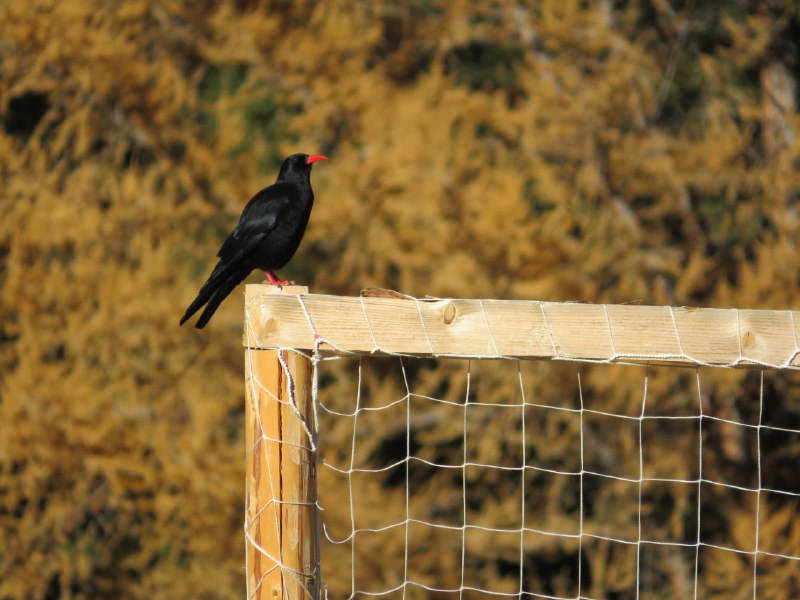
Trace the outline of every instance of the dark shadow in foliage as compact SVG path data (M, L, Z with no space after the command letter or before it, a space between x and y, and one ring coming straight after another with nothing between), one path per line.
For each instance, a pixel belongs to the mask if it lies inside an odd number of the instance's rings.
M712 56L734 44L725 18L738 22L744 21L750 9L747 4L733 0L718 2L697 2L686 0L670 3L673 13L668 15L657 9L658 3L642 3L640 15L637 26L641 32L651 31L653 23L662 36L657 45L664 48L665 65L670 64L674 70L663 84L663 96L657 121L677 131L690 120L697 120L691 130L702 131L705 127L703 116L704 97L707 93L708 82L701 65L701 56ZM736 73L732 83L742 89L756 90L759 86L760 64L754 63ZM666 68L665 75L670 71Z
M523 559L523 591L532 594L546 594L554 596L560 592L558 583L564 581L575 582L577 585L578 573L578 556L577 552L567 549L554 542L552 546L526 554ZM585 587L590 579L590 566L583 556L583 583ZM504 568L509 577L514 575L513 569L520 567L513 563L507 563ZM503 565L498 565L498 571L501 572Z
M525 181L523 189L523 196L529 208L528 217L535 219L556 208L556 205L544 199L537 191L537 180L532 178Z
M6 133L25 140L29 138L51 105L46 93L30 91L14 97L9 100L8 107L3 119L3 126Z
M157 158L153 149L149 146L132 139L129 147L126 151L123 158L123 166L127 168L145 168L155 163Z
M370 462L376 464L378 468L385 468L402 460L418 451L422 447L419 443L412 432L407 443L405 430L391 437L388 437L382 440L375 451L370 457ZM406 478L404 469L391 469L386 471L387 475L384 481L387 488L394 488L405 484ZM416 464L412 462L409 466L411 469L411 464Z
M379 41L373 48L367 61L368 68L372 68L383 64L387 76L398 84L412 84L419 74L427 70L434 55L435 45L430 39L426 39L419 30L422 22L438 17L442 11L430 3L423 3L414 5L398 6L396 10L380 12L382 34Z
M523 61L524 55L523 49L518 46L473 40L469 43L455 48L448 53L444 59L445 73L455 75L457 82L468 87L472 90L481 90L489 92L500 90L507 92L510 105L525 94L519 86L517 71Z

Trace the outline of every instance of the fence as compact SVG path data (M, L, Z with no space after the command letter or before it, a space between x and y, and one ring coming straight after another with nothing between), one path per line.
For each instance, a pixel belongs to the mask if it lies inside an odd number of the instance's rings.
M421 300L379 290L357 298L311 295L306 289L248 285L246 298L247 480L246 522L248 598L397 597L664 598L792 597L800 593L800 525L794 524L800 489L796 466L800 445L800 410L793 374L800 364L796 316L793 312L482 300Z

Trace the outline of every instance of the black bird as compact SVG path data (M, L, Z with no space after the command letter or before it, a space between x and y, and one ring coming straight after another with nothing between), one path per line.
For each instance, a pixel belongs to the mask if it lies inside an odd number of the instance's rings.
M224 242L218 253L219 261L180 321L181 326L205 304L205 309L195 325L199 330L206 325L220 304L238 284L246 278L254 268L263 270L269 283L281 286L293 283L279 280L275 272L286 264L296 252L306 229L313 203L313 193L310 182L310 175L313 163L328 158L321 155L294 154L288 157L282 165L275 184L262 189L245 206L237 226Z

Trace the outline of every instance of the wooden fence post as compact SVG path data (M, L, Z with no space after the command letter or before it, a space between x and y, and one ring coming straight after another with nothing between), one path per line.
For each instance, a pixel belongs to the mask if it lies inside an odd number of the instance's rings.
M316 500L316 454L311 448L309 432L313 432L312 369L311 361L296 352L258 349L252 341L252 334L260 328L274 324L262 323L247 301L253 292L287 295L309 292L307 287L247 286L246 301L245 358L246 402L246 559L248 600L318 600L320 587L319 574L318 519Z

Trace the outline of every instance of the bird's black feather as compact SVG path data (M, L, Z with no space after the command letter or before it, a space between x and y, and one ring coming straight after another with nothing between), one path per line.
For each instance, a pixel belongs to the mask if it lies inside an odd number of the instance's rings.
M206 303L211 304L211 300L219 290L224 288L230 280L237 279L233 287L245 279L252 269L247 267L247 258L267 234L249 236L236 245L236 250L234 254L234 244L228 244L231 235L222 246L228 245L228 257L219 261L206 281L201 288L197 296L187 309L180 321L181 325ZM215 310L223 298L234 288L230 288L215 305ZM205 321L206 323L214 311L212 310ZM199 320L197 327L201 328Z
M276 183L260 191L247 203L236 227L223 243L217 254L219 260L193 302L189 306L180 321L181 326L205 304L205 309L195 325L199 329L205 326L222 301L254 269L270 271L282 268L295 252L304 234L313 203L313 194L310 183L311 166L308 155L297 154L291 156L284 161ZM315 161L325 157L314 157Z

